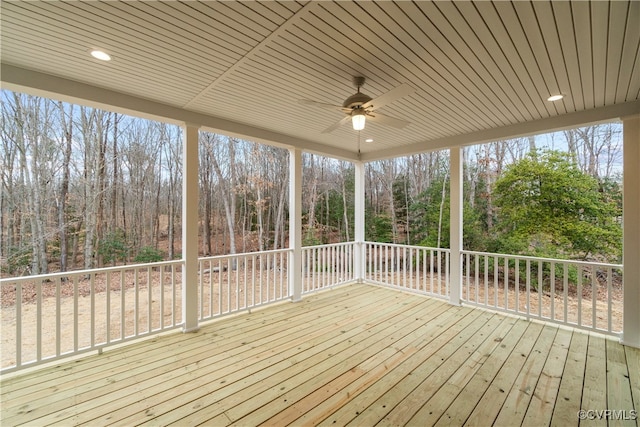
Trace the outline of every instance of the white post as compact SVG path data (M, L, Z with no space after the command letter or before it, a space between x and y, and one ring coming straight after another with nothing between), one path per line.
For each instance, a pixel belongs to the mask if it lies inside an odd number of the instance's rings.
M199 127L195 125L187 124L182 126L183 134L183 178L182 201L182 257L184 264L182 274L182 308L183 332L192 332L198 330L197 286L198 282L198 240L199 236L198 217L199 195L198 171L199 163L198 143Z
M623 330L621 341L624 345L640 348L640 212L640 114L623 118L623 245Z
M289 154L289 245L290 251L288 271L288 277L290 294L292 301L296 302L301 300L302 288L302 151L299 149L290 149Z
M449 302L454 305L460 305L461 297L462 274L461 253L463 245L463 186L462 147L454 147L450 149L450 289Z
M354 185L355 189L354 211L354 237L355 241L354 250L354 269L355 279L360 283L364 282L365 272L365 249L364 245L365 235L365 165L361 162L355 162L355 181Z

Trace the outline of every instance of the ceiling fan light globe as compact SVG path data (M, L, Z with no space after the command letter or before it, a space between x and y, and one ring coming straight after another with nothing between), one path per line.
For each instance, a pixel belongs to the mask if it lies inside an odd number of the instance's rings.
M352 121L353 129L357 131L362 130L364 129L365 125L366 117L364 113L365 112L361 113L354 113L352 116Z

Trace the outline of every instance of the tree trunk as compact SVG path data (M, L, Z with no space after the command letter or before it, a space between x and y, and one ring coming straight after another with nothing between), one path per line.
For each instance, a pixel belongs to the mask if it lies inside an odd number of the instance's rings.
M73 127L72 116L73 118L73 105L70 106L69 115L69 121L67 122L63 102L58 103L65 144L64 149L64 155L62 169L62 177L58 208L58 229L60 244L60 271L67 271L68 267L68 240L67 227L68 229L66 214L68 199L70 172L70 163L72 147Z
M308 203L307 233L314 233L316 225L316 220L315 213L318 196L317 192L318 182L315 164L315 155L309 153L308 157L309 161L308 176L308 186L308 190L306 196Z
M99 132L97 140L98 146L98 151L97 166L96 170L97 174L96 180L97 194L93 197L97 198L95 237L95 242L93 250L96 257L98 266L103 266L103 258L100 252L100 248L104 233L104 222L106 175L106 150L108 139L111 113L106 113L106 123L102 121L104 116L100 113L98 125Z
M227 141L228 150L229 172L229 177L225 177L221 170L220 165L215 155L212 156L212 164L220 185L222 198L225 214L230 245L229 248L229 254L236 254L235 229L236 200L235 191L237 180L235 152L234 141ZM218 144L221 142L217 140Z

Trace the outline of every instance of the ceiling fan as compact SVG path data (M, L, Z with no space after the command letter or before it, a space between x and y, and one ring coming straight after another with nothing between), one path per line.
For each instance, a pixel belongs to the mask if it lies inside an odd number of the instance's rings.
M345 100L341 106L317 102L310 100L300 100L299 103L306 105L311 105L333 110L339 110L346 114L344 118L326 129L321 133L329 133L351 120L354 130L364 130L366 119L396 128L401 128L410 123L404 120L383 115L374 111L400 98L408 95L414 92L414 89L407 84L403 84L380 96L374 99L359 91L365 82L365 77L358 76L353 78L353 83L357 88L357 92Z

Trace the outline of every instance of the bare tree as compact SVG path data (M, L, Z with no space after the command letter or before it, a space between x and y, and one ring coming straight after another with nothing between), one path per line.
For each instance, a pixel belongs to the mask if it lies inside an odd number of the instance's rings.
M60 121L64 145L63 151L62 176L59 195L58 206L58 220L60 248L60 271L67 271L68 267L68 228L67 211L69 192L70 168L73 134L73 105L69 103L67 110L62 102L58 102L58 106L60 114Z
M236 170L236 142L212 133L202 132L200 135L200 141L210 146L212 150L211 162L217 181L218 196L222 202L224 209L227 229L229 234L229 254L236 254L235 228L237 204L236 193L238 180ZM222 163L218 158L225 160Z

